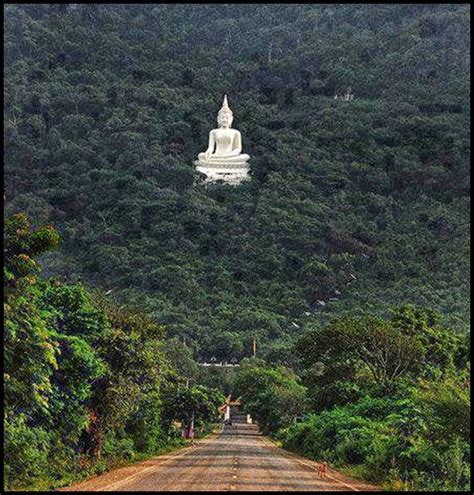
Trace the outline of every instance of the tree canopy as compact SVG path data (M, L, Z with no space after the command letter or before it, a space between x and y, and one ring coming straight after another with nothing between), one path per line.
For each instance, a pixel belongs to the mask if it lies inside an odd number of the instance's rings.
M254 336L263 354L277 356L282 364L290 358L279 350L296 339L308 320L325 321L335 315L373 311L382 316L390 307L408 301L438 310L452 329L465 330L468 324L469 142L469 7L464 5L187 5L11 4L5 8L5 188L7 214L26 211L35 222L57 224L63 240L60 252L41 257L46 273L90 282L125 300L147 305L171 337L185 338L201 359L238 359L251 355ZM228 94L236 125L244 137L244 151L251 155L252 182L235 188L224 185L204 186L194 175L193 161L204 148L223 94ZM333 98L351 86L355 98L351 102Z
M106 469L108 461L153 454L174 441L176 422L202 424L214 420L222 394L241 392L244 407L268 434L277 435L286 447L339 466L353 466L364 478L392 483L391 488L440 490L469 489L469 430L469 290L470 8L462 4L225 4L7 4L4 11L5 103L4 107L5 215L4 243L5 439L7 487L49 488L83 473ZM237 187L202 182L192 164L205 145L223 97L226 93L251 164L251 181ZM197 366L200 361L242 362L240 368L227 374ZM350 89L353 99L339 97Z

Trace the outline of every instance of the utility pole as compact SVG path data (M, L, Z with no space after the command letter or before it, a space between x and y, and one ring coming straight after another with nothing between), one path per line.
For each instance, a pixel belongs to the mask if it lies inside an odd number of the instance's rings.
M255 359L256 355L257 346L256 342L256 338L254 336L253 343L253 356Z

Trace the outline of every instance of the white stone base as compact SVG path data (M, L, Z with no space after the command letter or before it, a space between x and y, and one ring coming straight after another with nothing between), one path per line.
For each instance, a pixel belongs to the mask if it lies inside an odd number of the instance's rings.
M248 174L249 170L249 166L245 163L239 164L234 164L230 167L227 165L216 165L210 166L199 161L195 161L196 171L206 174L206 182L215 182L221 180L229 184L234 185L240 184L243 181L250 179Z

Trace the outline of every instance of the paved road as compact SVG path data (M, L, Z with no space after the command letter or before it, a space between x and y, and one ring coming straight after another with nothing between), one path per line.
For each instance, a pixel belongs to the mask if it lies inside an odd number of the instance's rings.
M319 479L316 471L317 463L288 453L275 445L257 432L243 425L235 425L225 429L222 433L176 453L158 457L131 467L123 468L72 486L62 490L87 491L259 491L265 490L302 491L356 491L375 490L376 488L343 476L331 470L327 479Z

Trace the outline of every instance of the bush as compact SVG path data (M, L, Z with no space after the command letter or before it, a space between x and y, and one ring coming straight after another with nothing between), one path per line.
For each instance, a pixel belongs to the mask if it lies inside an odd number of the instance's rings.
M124 434L121 432L114 432L108 436L104 443L102 451L102 455L106 458L114 459L119 458L130 460L134 458L135 454L135 445L132 437L126 436L121 436Z
M50 436L45 430L39 427L29 427L26 423L26 418L24 414L21 414L16 417L11 419L6 419L4 423L4 450L5 454L4 461L4 466L5 486L17 486L20 481L22 486L31 484L44 477L48 470L48 459Z
M151 454L157 452L160 447L166 442L167 437L162 427L162 404L159 393L155 392L149 394L142 399L136 412L131 417L127 423L126 430L134 442L134 450L141 453Z
M282 442L284 447L316 460L323 460L333 463L336 467L349 466L360 466L365 478L374 482L386 482L395 487L400 479L403 485L424 490L438 489L443 490L466 489L469 483L469 445L461 436L433 439L430 430L431 417L425 417L415 400L374 399L370 397L366 397L357 403L311 415L303 422L279 431L277 436Z

